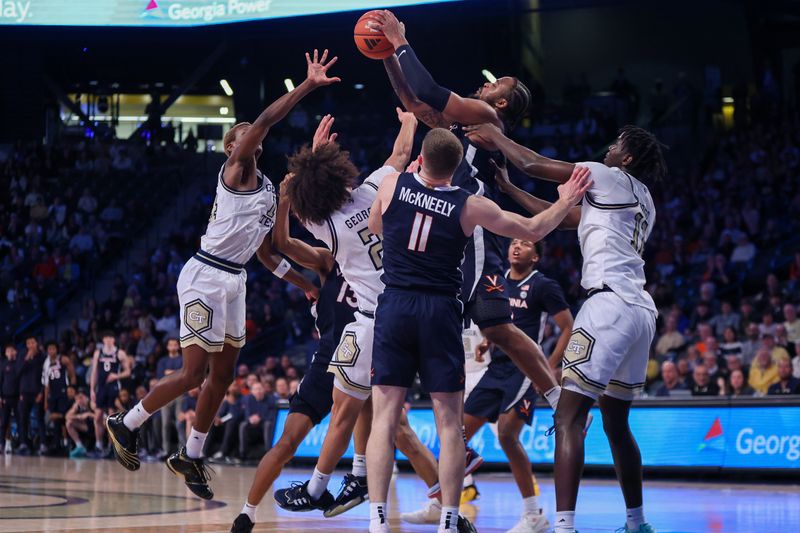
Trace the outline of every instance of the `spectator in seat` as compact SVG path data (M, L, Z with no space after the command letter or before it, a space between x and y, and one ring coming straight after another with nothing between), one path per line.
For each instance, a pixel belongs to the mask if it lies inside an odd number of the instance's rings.
M729 378L729 382L727 386L727 395L733 397L752 397L755 391L748 385L746 384L743 372L739 369L732 371Z
M661 386L656 389L655 396L660 397L668 397L673 390L687 390L686 385L680 381L677 368L673 362L665 361L661 367L661 374L662 382Z
M89 188L86 188L78 201L77 207L82 211L87 214L93 214L97 209L97 201L91 193Z
M737 340L736 328L728 326L724 331L723 336L723 341L720 345L719 350L720 355L725 358L726 362L731 357L735 357L741 360L743 359L743 344Z
M263 443L263 448L265 452L271 448L276 412L276 396L266 394L263 385L259 382L255 382L251 388L251 393L245 400L245 417L239 427L239 447L240 457L244 460L248 459L247 450L252 449L253 443Z
M289 383L289 391L290 397L295 394L296 394L299 387L300 381L300 379L292 379Z
M176 425L180 404L180 399L175 399L160 410L162 429L161 427L162 445L161 456L165 457L177 450L178 442L183 441L176 433ZM177 338L170 338L167 342L167 357L163 357L157 362L156 379L162 379L178 371L182 368L182 356Z
M746 329L746 337L742 344L742 355L743 363L748 366L751 365L755 358L757 352L761 345L760 334L758 324L754 323L750 323Z
M758 394L765 395L771 385L779 381L777 366L772 360L769 348L763 347L758 350L754 364L750 367L748 383Z
M176 425L182 445L185 445L186 439L190 433L196 414L197 399L199 394L199 387L190 390L182 399L181 407L178 413Z
M714 335L719 338L722 337L726 328L733 328L734 330L738 330L740 322L740 316L734 312L732 304L728 301L723 301L721 305L721 313L713 317L709 323L713 330Z
M239 389L235 384L231 384L228 389L222 404L212 427L212 437L211 441L220 440L221 442L219 448L212 456L215 461L231 464L238 462L233 456L236 446L238 434L238 430L244 418L244 412Z
M711 380L709 371L703 364L696 366L693 372L693 385L691 391L692 396L718 396L720 391L717 384Z
M750 242L748 236L742 232L738 238L736 247L732 251L730 259L730 263L748 263L754 259L756 252L756 248L754 244Z
M791 354L795 353L795 343L789 341L788 336L788 332L784 324L782 323L777 325L775 337L776 347L783 347L791 358Z
M679 357L676 364L679 379L688 389L693 384L692 375L692 369L687 358L684 355L683 357Z
M780 360L777 364L779 381L771 385L768 389L767 395L789 395L800 394L800 380L792 376L792 366L789 360Z
M284 376L275 380L275 393L279 399L284 400L288 400L290 393L289 385L287 380Z
M80 230L70 239L69 245L70 249L80 254L87 254L93 251L95 244L92 235L90 234L85 226L81 226Z
M770 312L765 312L762 316L761 324L760 322L759 327L759 331L762 337L766 335L774 336L777 325L774 321L774 315Z
M709 374L710 381L716 383L720 377L725 378L727 375L727 369L719 366L719 359L713 351L706 351L703 355L703 363Z
M774 336L766 334L762 336L762 347L766 348L770 352L773 362L777 362L784 359L789 360L790 358L789 353L786 348L777 344Z
M800 343L800 319L797 315L797 310L793 304L788 303L783 306L783 312L785 320L784 324L787 334L788 341L794 344Z
M686 343L684 336L677 330L677 320L671 313L667 318L665 325L665 329L658 341L655 348L656 354L662 357L668 353L678 349Z
M115 170L125 172L133 170L133 161L128 154L128 152L124 147L118 151L111 164L111 165Z
M89 398L86 389L80 388L76 391L75 401L66 414L66 424L67 432L74 445L73 449L70 453L70 458L78 458L87 456L86 448L91 448L95 413L90 405Z

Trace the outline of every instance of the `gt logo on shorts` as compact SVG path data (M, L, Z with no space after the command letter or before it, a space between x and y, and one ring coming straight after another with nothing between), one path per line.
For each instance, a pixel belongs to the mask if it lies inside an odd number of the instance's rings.
M564 368L568 368L589 360L591 356L592 349L595 342L595 339L581 328L578 328L573 330L570 340L564 354L565 360Z
M343 337L337 349L336 358L335 362L338 364L344 364L348 365L353 363L357 358L360 352L360 349L357 343L355 334L351 332L347 332Z
M209 307L200 300L197 299L190 302L185 306L184 317L185 325L192 331L197 334L204 332L211 329L213 312Z

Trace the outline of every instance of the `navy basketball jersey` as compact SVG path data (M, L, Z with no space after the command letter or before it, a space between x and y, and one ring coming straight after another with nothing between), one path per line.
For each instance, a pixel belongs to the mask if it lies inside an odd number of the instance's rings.
M357 309L358 305L355 293L344 278L338 266L336 264L333 270L327 277L321 289L319 298L313 309L317 331L319 336L319 347L311 364L323 364L327 367L345 326L354 320L354 313Z
M120 362L118 356L118 348L111 354L106 354L101 347L98 361L97 378L96 384L100 387L105 386L108 375L112 373L119 374L120 370ZM107 384L112 385L120 382L117 381Z
M428 291L449 295L457 296L461 293L462 279L460 266L469 237L465 236L460 221L461 213L470 193L454 186L430 188L415 174L401 173L398 178L392 201L383 216L383 259L384 273L382 279L387 287Z
M44 373L45 385L49 386L49 397L66 396L66 392L68 384L68 378L65 367L62 363L61 356L58 356L55 361L50 360L49 357L45 361L43 373Z
M569 308L562 290L558 283L535 269L527 276L521 280L513 280L510 276L510 271L506 273L507 284L509 292L509 301L512 309L513 323L535 342L541 343L545 325L549 316ZM509 357L496 347L492 353L492 361Z
M460 124L453 124L450 129L461 141L464 153L464 157L454 173L452 184L474 194L482 196L496 202L498 193L494 179L494 169L488 160L493 159L499 164L506 160L501 152L491 152L481 148L469 141ZM471 299L479 277L484 274L490 275L502 273L505 267L505 255L506 244L502 238L482 228L477 227L466 249L462 269L464 275L463 290L465 302Z

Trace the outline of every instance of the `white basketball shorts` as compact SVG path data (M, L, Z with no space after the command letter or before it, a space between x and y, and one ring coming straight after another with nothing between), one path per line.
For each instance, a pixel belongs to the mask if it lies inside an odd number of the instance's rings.
M186 263L181 272L177 284L177 289L180 306L180 345L184 348L191 345L197 345L209 352L221 352L225 343L240 348L245 345L246 293L246 273L243 269L238 273L229 272L202 262L194 257Z
M603 393L622 400L632 400L641 390L645 381L649 352L655 333L655 314L644 307L628 304L613 292L600 292L586 300L577 315L570 340L564 354L562 381L565 388L596 398Z
M343 392L358 399L366 400L371 395L371 381L373 342L374 338L374 316L369 316L361 311L356 311L354 320L344 328L337 348L334 353L328 368L328 371L334 374L334 386Z

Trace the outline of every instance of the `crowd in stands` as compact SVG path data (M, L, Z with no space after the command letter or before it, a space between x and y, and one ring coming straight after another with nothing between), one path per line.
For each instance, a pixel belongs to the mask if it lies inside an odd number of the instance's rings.
M737 396L800 394L800 244L797 213L800 209L800 120L790 112L769 129L756 121L717 133L691 164L671 162L671 176L651 187L657 208L657 223L645 253L648 285L660 311L646 389L646 396ZM107 456L108 450L90 389L93 354L102 346L105 333L112 332L117 347L128 355L130 375L122 379L111 411L127 408L143 397L156 381L180 369L178 302L175 287L181 268L197 249L214 199L213 170L206 189L189 210L181 214L180 229L136 261L127 275L116 277L108 299L85 299L82 311L54 342L31 336L24 346L6 345L0 376L18 372L14 380L0 378L3 413L0 441L14 433L17 440L5 442L5 451ZM151 217L164 205L137 206L148 197L148 188L127 185L147 174L155 159L141 146L86 141L55 147L16 146L3 164L4 196L0 206L0 282L12 317L30 308L52 316L59 296L72 284L90 282L88 272L99 270L114 242L128 239L138 218ZM316 331L302 292L274 277L254 259L248 266L247 341L235 379L216 418L205 454L217 461L232 463L255 458L271 444L277 408L295 391L316 344ZM329 102L323 112L336 111L340 140L364 173L383 164L398 128L389 113L377 115L364 106ZM593 157L615 133L616 123L588 108L573 117L569 134L537 135L537 124L520 126L513 135L548 156L577 161ZM193 419L198 394L196 389L159 412L143 427L141 449L144 458L160 459L184 443ZM546 239L539 269L560 282L576 312L586 293L580 289L580 256L574 232L557 232ZM261 166L276 184L285 172L285 155L311 139L317 117L300 107L269 135ZM41 378L47 358L61 361L69 383L66 402L49 402ZM547 195L547 191L516 173L514 180L532 192ZM544 344L553 344L559 333L554 323L546 325ZM180 160L179 149L173 145L172 160ZM299 225L293 224L292 233L305 234Z

